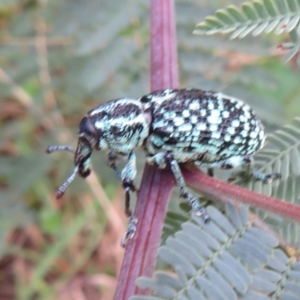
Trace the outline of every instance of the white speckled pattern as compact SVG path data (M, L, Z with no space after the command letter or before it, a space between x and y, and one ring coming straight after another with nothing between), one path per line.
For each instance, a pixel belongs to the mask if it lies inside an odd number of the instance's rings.
M248 104L240 100L221 93L191 89L183 89L179 90L168 90L166 97L164 91L157 91L142 98L147 103L147 107L151 109L152 119L149 138L148 136L145 143L145 149L149 157L160 152L167 152L172 153L175 159L179 162L195 161L199 165L211 167L233 167L243 163L243 157L248 157L264 146L265 142L265 138L264 129L262 124Z

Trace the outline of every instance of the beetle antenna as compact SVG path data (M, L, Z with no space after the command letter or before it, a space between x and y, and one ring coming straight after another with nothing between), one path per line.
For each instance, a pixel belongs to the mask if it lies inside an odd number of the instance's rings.
M46 150L46 153L50 153L49 154L53 152L60 151L69 151L67 152L75 153L74 149L70 146L66 145L51 145L53 146L49 146Z
M79 169L79 165L76 165L74 169L73 170L72 174L67 179L56 191L56 198L59 199L63 196L67 188L70 184L75 178L76 174L77 174Z

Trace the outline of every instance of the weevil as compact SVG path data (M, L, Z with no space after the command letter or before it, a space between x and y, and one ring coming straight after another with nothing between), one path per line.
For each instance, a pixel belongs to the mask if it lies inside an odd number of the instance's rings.
M67 187L74 179L77 173L85 179L91 172L91 155L93 150L108 150L108 165L113 169L122 182L125 193L125 212L129 219L128 229L122 241L123 246L134 235L137 221L130 210L130 193L136 190L133 182L136 175L136 157L133 151L137 148L141 148L145 151L147 162L160 168L169 166L180 189L180 196L187 200L195 214L202 217L205 223L209 221L209 216L193 195L188 192L179 164L191 162L201 167L228 169L243 165L249 165L253 160L253 154L263 147L266 141L266 136L263 125L249 105L238 99L218 92L188 88L186 89L166 89L153 92L138 99L126 98L119 98L100 105L87 113L80 122L78 136L78 142L76 150L66 145L48 147L47 152L63 151L73 152L75 168L70 176L58 189L56 193L57 198L62 197ZM263 181L268 182L281 176L277 172L268 175L252 172L252 176ZM117 168L116 162L123 157L128 162L120 172Z

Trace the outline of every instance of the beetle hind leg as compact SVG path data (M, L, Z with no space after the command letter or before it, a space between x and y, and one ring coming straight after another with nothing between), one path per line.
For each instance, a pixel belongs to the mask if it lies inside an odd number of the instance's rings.
M251 156L235 156L221 162L220 167L222 169L229 169L234 168L240 165L245 166L246 168L245 173L245 177L251 177L257 180L259 180L265 183L271 183L273 180L281 178L281 174L276 172L275 172L268 174L263 173L258 171L253 170L253 157Z
M273 182L273 180L279 179L282 177L280 173L276 172L269 173L267 174L257 171L254 170L252 161L246 165L246 175L247 175L252 178L263 182L268 184Z

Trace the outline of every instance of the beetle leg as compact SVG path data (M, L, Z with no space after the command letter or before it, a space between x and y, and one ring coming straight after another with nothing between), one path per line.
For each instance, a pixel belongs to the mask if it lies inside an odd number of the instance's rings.
M131 153L128 157L128 162L120 174L123 186L125 193L125 211L126 215L130 218L132 217L132 212L130 208L130 192L132 191L136 191L136 189L133 183L133 181L136 175L136 158L135 154Z
M197 216L201 216L206 224L210 219L206 212L206 210L199 204L197 200L192 194L187 191L185 182L179 165L177 161L173 158L172 154L168 153L159 153L147 159L150 164L154 164L163 169L166 164L168 164L169 165L171 169L177 184L179 186L180 190L180 196L188 201L188 202L191 206L193 211Z
M147 160L148 164L153 165L161 169L163 169L167 166L166 153L161 152L159 153L158 153L153 156L147 157Z
M210 177L214 177L214 172L213 168L209 168L207 169L207 173Z
M116 161L120 159L121 155L112 151L109 151L108 156L108 161L109 165L121 181L125 192L125 204L125 211L127 216L130 216L131 214L129 207L130 197L129 195L130 191L136 191L136 189L133 183L133 181L136 175L136 158L135 154L131 153L127 156L128 162L120 173L116 166Z
M267 174L257 171L253 170L253 161L252 156L250 159L245 158L245 164L247 169L246 170L246 174L250 177L255 178L253 179L259 180L265 183L271 183L273 180L282 178L281 177L281 174L276 172L271 173Z
M265 174L257 171L254 171L250 173L250 176L254 178L255 179L262 181L265 183L270 183L274 181L272 180L279 179L282 177L280 173L274 172L269 174Z
M135 154L131 153L130 153L128 157L128 162L121 172L120 175L125 193L125 212L129 219L128 222L127 232L126 232L121 241L121 245L125 248L127 241L133 237L136 230L137 219L134 217L130 208L130 192L132 191L136 191L136 189L133 183L133 181L136 175L136 158Z
M137 218L136 219L133 215L129 217L127 229L126 233L123 236L121 240L121 245L124 249L125 248L128 242L134 235L136 230Z
M123 187L125 194L125 213L129 219L128 222L127 232L126 232L121 241L121 245L125 248L127 241L133 237L136 229L137 219L134 217L130 208L130 192L136 191L133 181L136 175L136 158L135 154L131 153L127 156L128 162L122 170L121 172L117 169L116 164L117 160L118 160L125 155L117 153L113 151L109 151L108 156L108 163L111 168L122 182Z
M234 168L240 165L246 167L246 169L245 173L246 177L251 177L257 180L259 180L265 183L270 183L275 179L280 179L282 174L275 172L268 174L253 170L253 156L249 156L245 155L247 156L237 156L229 158L228 159L221 162L219 162L221 170L222 169L229 169Z

